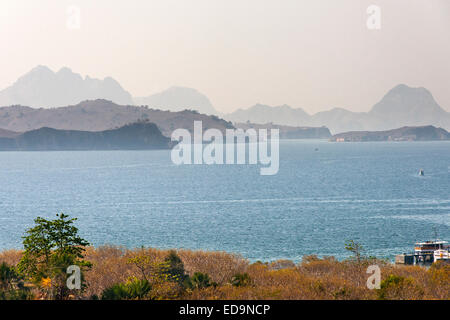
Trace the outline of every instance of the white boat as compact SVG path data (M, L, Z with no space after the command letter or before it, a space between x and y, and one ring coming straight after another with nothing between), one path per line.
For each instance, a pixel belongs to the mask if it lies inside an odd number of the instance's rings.
M449 253L450 247L447 241L438 240L434 241L417 242L415 245L414 255L418 258L418 262L435 262L438 260L449 260Z
M449 262L450 260L450 254L448 249L440 249L434 251L434 262L443 261Z
M414 252L409 254L407 253L396 255L395 260L395 264L404 264L408 265L415 264L423 264L427 265L437 261L443 261L450 262L450 246L447 241L437 240L433 241L416 242L414 249Z

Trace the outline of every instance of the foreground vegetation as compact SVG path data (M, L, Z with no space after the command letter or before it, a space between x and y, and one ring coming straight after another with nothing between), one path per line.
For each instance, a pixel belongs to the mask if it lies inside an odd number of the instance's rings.
M59 214L56 220L35 219L36 226L28 230L24 240L24 251L11 250L0 253L0 299L187 299L450 299L450 265L434 264L428 269L417 266L396 266L386 261L364 256L360 245L351 241L345 248L353 253L353 257L344 261L338 261L332 257L319 258L315 256L305 256L299 265L285 259L268 263L252 263L238 255L229 253L182 250L164 250L145 248L131 250L113 246L93 247L77 235L78 230L73 225L75 220ZM66 285L68 265L78 265L82 271L82 288L71 290ZM369 276L366 272L368 265L377 264L381 270L381 289L368 290L366 283Z

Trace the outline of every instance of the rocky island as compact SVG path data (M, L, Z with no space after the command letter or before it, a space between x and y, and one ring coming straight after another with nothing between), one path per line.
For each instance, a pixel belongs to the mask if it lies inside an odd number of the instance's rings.
M164 136L155 124L148 122L138 122L115 129L96 132L71 130L62 130L45 127L38 129L25 132L21 134L5 130L0 131L0 151L47 151L70 150L134 150L157 149L167 149L171 147L172 143L170 139Z
M396 129L384 131L355 131L340 133L332 136L330 141L339 142L355 142L378 141L427 141L446 140L450 140L450 133L444 129L435 127L430 125L431 126L404 127Z

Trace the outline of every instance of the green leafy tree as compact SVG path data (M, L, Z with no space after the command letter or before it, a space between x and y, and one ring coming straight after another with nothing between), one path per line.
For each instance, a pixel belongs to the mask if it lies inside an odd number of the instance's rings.
M66 298L70 292L66 285L67 276L66 271L70 265L77 265L81 268L87 268L92 265L88 262L83 260L86 246L90 244L78 235L78 229L73 225L76 219L62 213L56 215L57 219L49 220L39 217L35 219L35 226L27 230L26 234L23 238L24 254L18 265L18 269L19 273L39 286L44 287L51 298L62 299Z

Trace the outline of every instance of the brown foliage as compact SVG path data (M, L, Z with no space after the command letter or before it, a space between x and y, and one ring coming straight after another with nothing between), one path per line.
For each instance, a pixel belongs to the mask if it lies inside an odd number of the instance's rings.
M8 250L1 252L0 253L0 263L6 262L8 265L12 265L14 266L18 264L22 256L22 252L23 251L19 250L11 249L13 250Z
M177 252L184 264L186 270L191 277L196 272L200 272L208 274L213 281L219 284L223 284L228 283L235 274L245 272L248 266L248 261L238 255L224 252L209 252L201 251L181 250Z
M217 284L206 288L182 290L179 283L168 281L153 281L151 293L147 298L156 299L229 299L233 300L270 299L348 299L356 300L363 299L450 299L450 266L438 262L428 269L418 266L398 266L382 261L373 260L355 261L338 261L332 257L319 258L315 256L305 256L300 264L296 265L290 260L281 260L269 263L250 263L239 255L222 252L214 252L178 250L177 254L182 260L186 273L191 276L196 272L206 273ZM85 259L93 264L92 268L84 274L87 288L83 294L85 299L95 295L100 297L103 290L115 284L123 283L132 278L152 278L152 266L160 264L168 255L170 251L147 248L130 250L121 247L104 246L97 248L88 248ZM369 275L366 270L369 264L376 264L380 267L383 286L381 290L370 290L365 286ZM16 265L20 258L22 252L15 250L0 252L0 262L4 261L11 265ZM245 274L249 281L240 284L232 283L233 276Z
M95 294L95 295L100 296L103 290L115 284L125 282L130 277L134 275L132 266L127 263L127 257L128 251L123 248L110 246L103 246L95 249L91 247L86 252L86 260L92 262L92 269L85 273L85 279L88 285L86 290L85 295L89 297Z

